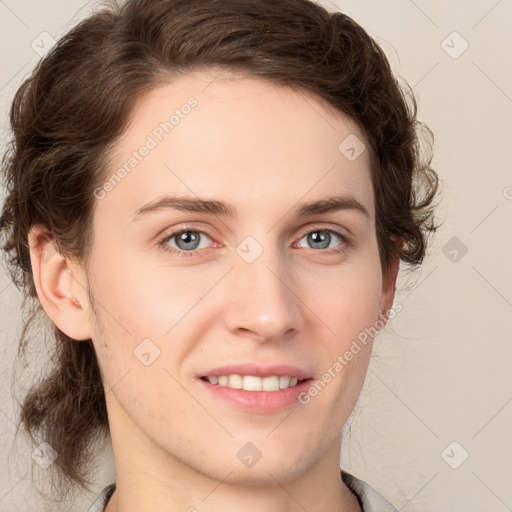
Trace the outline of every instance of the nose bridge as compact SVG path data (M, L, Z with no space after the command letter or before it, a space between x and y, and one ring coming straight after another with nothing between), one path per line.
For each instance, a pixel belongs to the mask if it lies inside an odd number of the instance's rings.
M282 337L289 329L301 330L301 318L299 300L294 291L295 283L290 282L291 276L286 260L286 255L270 242L271 237L267 237L265 247L252 237L247 237L237 246L233 270L230 274L232 298L227 316L230 330L245 329L263 341Z

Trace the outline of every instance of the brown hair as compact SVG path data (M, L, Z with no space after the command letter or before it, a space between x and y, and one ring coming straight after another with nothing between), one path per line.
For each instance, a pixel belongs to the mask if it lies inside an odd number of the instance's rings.
M30 312L23 325L19 353L26 351L30 325L45 315L38 300L32 276L27 235L33 224L42 224L63 255L87 262L90 246L95 188L102 183L108 170L108 153L125 128L134 104L155 85L196 69L214 69L238 72L315 94L324 104L349 116L362 129L371 154L371 172L375 194L376 226L383 275L388 275L393 257L413 266L420 264L425 256L428 231L434 231L433 202L438 186L438 175L430 168L433 133L416 118L417 105L412 89L400 87L381 48L354 20L339 12L331 13L311 0L128 0L119 6L114 0L77 25L60 40L17 91L9 115L14 136L1 164L8 193L0 221L3 244L12 278L23 293L25 310ZM53 325L54 364L50 371L31 388L22 401L20 422L34 439L45 440L59 453L55 463L63 480L85 486L89 469L91 440L98 432L108 434L108 421L100 371L91 340L76 343ZM393 238L404 240L402 248L393 243Z

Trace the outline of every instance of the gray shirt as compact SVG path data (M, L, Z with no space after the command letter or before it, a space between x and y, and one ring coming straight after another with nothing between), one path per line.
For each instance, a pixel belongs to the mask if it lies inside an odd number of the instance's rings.
M343 470L340 470L342 481L349 487L359 500L363 512L398 512L396 508L379 493L368 484L349 473ZM106 506L115 489L116 483L114 482L103 489L95 501L89 508L87 512L104 512Z

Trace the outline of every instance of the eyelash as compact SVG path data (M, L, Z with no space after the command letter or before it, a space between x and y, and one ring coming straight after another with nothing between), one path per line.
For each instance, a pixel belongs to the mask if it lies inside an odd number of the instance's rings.
M159 246L166 252L183 257L193 257L205 249L198 249L191 251L185 251L176 249L169 246L166 242L179 235L186 232L192 232L205 235L209 238L212 238L205 232L197 229L191 226L184 225L179 229L168 234L159 241ZM333 233L339 237L342 243L340 248L334 249L327 249L315 251L315 249L311 249L316 252L323 252L329 254L336 254L341 253L351 246L351 241L348 236L335 229L326 227L321 225L319 226L314 226L302 232L298 240L299 241L306 235L319 231L323 231Z

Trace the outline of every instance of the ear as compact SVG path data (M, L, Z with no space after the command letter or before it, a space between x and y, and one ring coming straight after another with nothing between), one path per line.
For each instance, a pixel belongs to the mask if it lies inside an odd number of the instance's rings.
M86 340L91 338L91 329L89 317L89 303L87 294L86 277L82 266L64 257L59 251L56 244L49 240L42 225L35 225L30 229L28 240L33 278L39 300L46 313L56 326L65 334L74 340Z
M395 253L392 257L388 274L384 276L382 291L381 310L383 318L387 324L388 318L388 313L393 304L396 288L396 282L399 269L400 259L399 255ZM404 241L393 236L391 238L399 250L403 247Z

